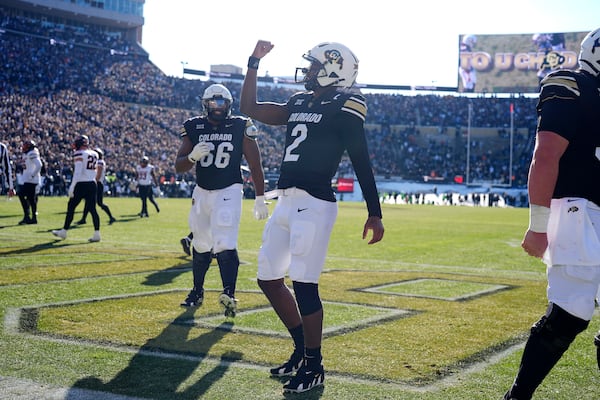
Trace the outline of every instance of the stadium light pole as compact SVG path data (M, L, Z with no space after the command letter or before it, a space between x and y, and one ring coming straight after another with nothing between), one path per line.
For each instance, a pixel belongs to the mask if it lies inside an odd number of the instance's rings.
M470 144L471 130L472 108L472 103L470 99L469 98L468 109L468 113L467 132L467 136L466 169L466 185L468 186L470 182Z
M508 177L509 181L508 183L508 187L512 187L513 167L513 155L514 121L514 103L510 102L510 140L509 147L510 145L509 154L509 173Z
M186 61L181 61L182 67L182 78L184 78L185 72L185 66L189 63Z

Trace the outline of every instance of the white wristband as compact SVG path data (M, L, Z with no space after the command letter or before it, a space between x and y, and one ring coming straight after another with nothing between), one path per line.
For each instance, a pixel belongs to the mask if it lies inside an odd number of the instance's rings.
M550 208L548 207L532 204L530 204L529 210L530 214L529 223L529 228L527 228L533 232L544 233L547 231L547 227L550 215Z

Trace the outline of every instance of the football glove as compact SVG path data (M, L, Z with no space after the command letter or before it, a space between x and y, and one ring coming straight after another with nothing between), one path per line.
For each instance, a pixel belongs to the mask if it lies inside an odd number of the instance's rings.
M196 162L205 156L210 153L210 146L205 142L199 142L199 143L195 145L191 152L188 155L188 160L194 163Z
M255 218L258 220L266 219L269 215L269 211L266 202L265 204L264 196L256 196L255 202L253 210Z

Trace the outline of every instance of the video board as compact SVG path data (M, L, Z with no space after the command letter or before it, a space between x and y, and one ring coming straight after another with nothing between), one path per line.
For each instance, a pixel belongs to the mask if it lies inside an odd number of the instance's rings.
M463 34L459 36L459 66L458 70L459 80L458 88L460 92L490 93L538 93L540 80L550 72L559 69L576 69L578 65L578 57L581 41L588 32L560 32L556 33L504 34L485 35L479 34Z

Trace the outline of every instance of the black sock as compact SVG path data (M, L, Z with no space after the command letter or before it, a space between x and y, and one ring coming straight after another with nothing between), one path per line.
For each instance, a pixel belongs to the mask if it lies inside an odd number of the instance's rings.
M304 357L304 342L303 325L301 324L297 326L288 330L294 342L294 354L299 355L297 356Z
M308 370L312 370L319 369L321 364L322 359L321 350L321 346L316 348L306 348L305 351L306 353L305 358L306 362L306 366Z

